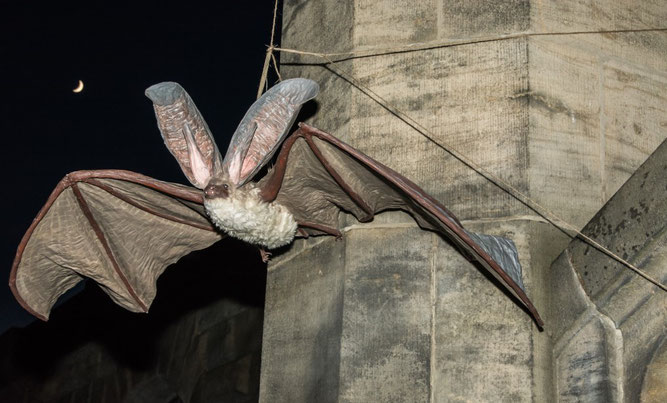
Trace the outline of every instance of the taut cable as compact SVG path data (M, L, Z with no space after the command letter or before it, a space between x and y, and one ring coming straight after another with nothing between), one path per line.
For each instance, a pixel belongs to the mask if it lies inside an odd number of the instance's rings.
M354 86L367 96L408 125L434 144L448 153L522 203L572 238L578 238L606 255L619 262L645 279L663 290L667 292L667 287L651 276L580 231L575 227L531 198L509 183L479 165L471 158L445 142L438 142L435 135L422 125L355 78L349 71L335 67L335 63L355 58L368 57L441 48L535 36L548 36L627 33L644 32L666 32L667 28L650 28L644 29L597 31L556 32L552 33L523 33L491 37L483 37L466 40L451 41L439 43L385 48L380 50L339 53L318 53L277 47L273 46L273 38L267 53L260 89L261 90L273 51L317 57L325 61L321 64ZM274 8L274 28L276 13Z

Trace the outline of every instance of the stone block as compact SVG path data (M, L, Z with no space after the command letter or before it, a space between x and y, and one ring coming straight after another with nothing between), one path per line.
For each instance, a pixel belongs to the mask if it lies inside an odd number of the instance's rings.
M437 239L435 246L436 281L432 354L435 361L433 365L433 401L530 401L533 393L533 336L531 330L534 326L524 311L479 268L469 262L454 249L448 246L444 240ZM501 235L498 230L503 223L486 223L486 233ZM522 255L522 267L529 266ZM474 224L468 226L477 232L479 228Z
M667 297L664 292L620 263L579 240L575 240L554 264L551 270L553 281L551 316L556 326L553 332L559 398L575 399L582 396L598 401L636 401L640 395L648 362L667 334ZM667 189L667 142L664 142L631 177L584 228L583 232L664 284L667 274L666 200L662 195ZM597 357L588 360L596 365L580 365L584 352L589 350ZM605 329L597 341L591 329L598 322L597 328ZM584 379L596 380L592 384Z
M245 403L256 402L258 398L259 382L259 355L246 355L235 361L229 362L225 364L204 373L200 377L189 400L190 403Z
M604 138L603 160L605 174L603 191L606 198L612 196L646 159L667 137L667 71L653 71L634 61L611 59L603 63L600 74L602 82L601 95L602 109L600 119L603 123L602 134Z
M664 142L592 220L583 230L586 234L619 256L636 264L659 278L667 275L660 263L666 239L665 228L667 224L667 199L664 195L667 188L667 142ZM650 287L643 279L639 279L628 268L603 254L587 244L578 241L569 248L575 267L579 272L585 291L600 305L604 305L603 300L618 298L621 294L618 289L625 286L628 281L640 280L640 286ZM627 301L616 305L621 309L628 306Z
M299 241L291 252L272 264L269 277L263 355L261 400L311 401L314 395L318 401L441 401L450 399L530 401L536 383L539 388L549 388L533 377L545 368L532 369L537 346L546 343L526 313L478 268L466 260L444 239L403 220L405 214L392 213L390 223L381 214L376 222L347 227L343 241ZM528 272L532 273L530 256L534 251L528 237L523 237L525 228L544 224L527 221L522 231L513 232L517 224L493 221L468 223L471 229L497 235L514 236ZM333 302L341 305L334 315L340 327L335 330L323 329L321 322L330 316ZM328 301L322 317L313 319L310 305L322 306L322 300ZM323 386L319 378L324 365L336 380ZM315 281L307 277L327 266L326 280ZM523 279L529 286L543 280L528 273ZM346 252L329 261L332 246L340 253L337 243ZM309 306L303 298L311 297Z
M580 228L588 221L601 205L602 200L601 191L599 113L600 109L596 61L589 50L568 47L570 40L535 37L529 39L530 68L531 74L530 91L525 94L530 112L530 130L529 153L531 163L528 168L531 196L550 211L557 212L560 217Z
M160 375L155 375L146 379L134 387L133 390L128 393L122 401L124 403L142 403L146 402L163 403L179 403L183 402L182 398L178 395L170 383ZM105 393L92 393L92 396L105 396Z
M340 370L340 401L354 402L367 401L420 402L429 400L430 387L429 377L431 354L431 332L432 310L431 302L432 266L424 263L430 261L433 247L433 234L414 228L357 229L347 232L344 277L342 332L340 344L341 355Z
M312 401L325 402L336 401L339 387L340 340L342 326L343 280L346 240L338 241L329 237L299 242L292 246L292 251L272 262L268 271L262 354L262 368L260 390L260 401L266 402L283 401Z
M624 382L625 395L632 401L637 401L636 399L641 393L647 371L647 367L656 351L667 337L667 298L662 290L652 294L636 311L618 326L623 338L623 373L618 375ZM662 262L662 267L667 267L667 260Z
M581 0L542 0L531 2L532 28L538 32L563 32L609 30L648 28L661 28L667 16L667 10L660 1L630 1L604 0L592 2Z
M581 325L576 330L565 336L556 346L554 354L556 387L557 393L556 399L560 402L576 402L580 401L595 402L604 402L619 401L616 383L619 379L611 373L612 361L616 358L610 355L608 343L613 336L614 329L610 324L598 316L594 315L586 315Z
M226 321L230 318L244 311L247 307L241 303L230 298L223 298L197 311L196 316L197 314L196 334L200 334L207 331L212 327L218 324Z
M195 314L185 315L180 321L178 321L170 324L156 343L159 345L156 349L162 353L157 355L157 373L170 374L176 373L183 376L182 369L183 357L187 357L192 347L192 343L195 330L196 319Z
M439 1L440 13L438 32L440 38L450 38L457 39L509 34L526 31L531 27L530 11L532 6L530 0L505 0L495 1L473 0L463 1L451 0Z
M355 105L351 102L348 83L319 66L299 66L287 64L281 64L281 71L284 78L303 77L316 81L320 87L320 95L312 102L307 103L298 117L298 121L305 121L314 126L339 134L344 141L349 131L348 127ZM338 66L346 70L351 66L351 62L341 62ZM321 58L317 62L322 62Z
M581 286L580 280L577 273L572 266L569 253L564 252L559 257L551 266L549 273L549 282L551 289L548 307L547 316L548 330L553 340L557 341L590 307L591 303L588 297Z
M232 361L236 361L240 357L261 351L262 329L262 311L258 308L246 309L225 321L214 326L204 333L196 344L201 344L205 346L205 367L210 369L218 367Z
M667 69L667 59L654 56L663 52L667 44L665 36L655 32L642 34L588 35L577 36L576 40L568 36L538 36L529 38L530 90L527 94L530 112L529 167L530 193L539 203L576 226L582 227L658 146L666 137L664 129L665 104L663 96Z
M357 27L362 26L366 29L353 29L353 39L355 48L374 46L385 47L389 44L407 44L428 42L437 38L438 0L428 0L416 2L409 0L360 0L354 2L354 22Z
M301 1L289 1L284 3L282 18L282 30L281 41L284 45L295 49L326 53L349 51L353 45L354 15L354 2L328 1L321 2ZM298 57L283 53L281 57L281 63L294 61Z
M647 349L659 340L663 300L646 295L646 284L622 277L596 277L603 284L599 296L592 300L584 269L574 247L549 268L570 240L529 209L457 161L343 79L319 66L293 64L285 69L290 76L304 75L323 81L322 106L312 122L405 175L441 201L475 231L510 236L519 248L527 291L546 320L546 331L539 334L516 303L433 233L429 251L420 231L400 214L381 216L367 227L346 219L346 239L337 256L311 249L328 248L331 241L298 242L283 262L275 262L282 274L269 279L267 296L281 305L267 304L266 308L290 319L306 304L303 274L326 266L331 286L313 285L318 306L326 299L325 319L334 315L340 328L325 331L331 338L314 336L323 325L306 310L312 324L296 317L294 330L274 318L264 328L277 330L264 347L270 359L262 371L279 371L290 353L299 369L289 367L286 385L272 384L263 401L276 400L392 400L440 401L444 400L535 401L554 399L623 400L639 381L625 377L628 370L640 374ZM664 138L664 87L667 58L662 57L667 41L662 32L533 36L355 58L335 65L434 133L436 142L455 148L575 226L581 229ZM651 1L635 6L627 2L594 4L577 0L536 2L517 1L445 2L353 2L331 17L341 28L318 39L288 27L285 46L331 52L343 47L330 39L350 35L352 46L345 50L365 50L523 32L583 31L654 26L663 13ZM285 3L291 19L324 14L336 1ZM327 371L336 372L324 389L316 382L324 364L300 357L298 347L317 357L331 357ZM662 252L649 244L643 265L653 271ZM314 353L313 339L324 344ZM301 55L291 60L313 61ZM297 292L284 284L298 284ZM305 380L298 386L295 374ZM402 256L413 256L408 264Z
M527 90L526 41L521 39L486 43L457 48L444 48L354 60L354 71L357 78L392 105L403 111L433 133L436 142L458 151L523 191L527 191L527 179L523 173L527 162L526 149L528 118L525 101L515 96ZM409 178L442 202L461 219L503 216L528 213L522 205L404 122L392 116L381 106L359 91L351 93L356 110L351 118L350 133L333 133L345 136L356 135L349 141L351 145Z
M646 374L639 399L643 403L659 403L667 400L667 343L663 342L659 348L655 351L647 368Z
M314 52L329 53L347 52L353 48L354 14L354 2L305 2L285 2L283 9L283 18L281 43L283 47ZM280 57L280 70L283 78L303 77L312 79L319 84L321 93L316 100L305 105L298 119L330 131L344 131L354 107L350 101L349 84L326 69L322 68L323 58L281 52ZM337 67L347 71L351 66L351 62L338 62ZM311 38L317 38L316 42Z

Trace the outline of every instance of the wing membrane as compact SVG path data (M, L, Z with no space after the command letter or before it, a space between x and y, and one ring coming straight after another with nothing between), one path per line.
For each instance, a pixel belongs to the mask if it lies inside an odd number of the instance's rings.
M110 170L106 171L80 171L68 175L60 182L27 232L19 246L10 277L10 286L18 301L29 311L42 319L46 320L52 307L60 296L84 278L92 278L118 304L131 311L140 312L147 310L155 296L157 279L168 266L191 251L206 248L221 238L206 217L197 191L189 187L163 182L131 172Z
M542 320L526 294L521 281L521 270L516 249L512 241L504 238L468 232L452 213L408 179L346 144L329 134L301 123L301 129L294 134L302 137L294 142L290 152L283 182L277 197L278 201L287 206L297 219L333 228L337 228L339 210L347 211L361 221L369 221L374 214L386 210L399 209L409 212L421 227L434 230L446 236L470 259L479 263L503 285L531 314L539 326L543 326ZM309 228L301 228L302 233L321 234L324 232ZM340 179L331 174L332 169Z

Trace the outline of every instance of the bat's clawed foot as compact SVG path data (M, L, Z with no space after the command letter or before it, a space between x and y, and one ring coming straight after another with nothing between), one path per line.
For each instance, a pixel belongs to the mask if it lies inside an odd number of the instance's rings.
M259 249L261 257L261 258L264 263L268 263L269 259L270 261L270 256L273 254L262 248Z

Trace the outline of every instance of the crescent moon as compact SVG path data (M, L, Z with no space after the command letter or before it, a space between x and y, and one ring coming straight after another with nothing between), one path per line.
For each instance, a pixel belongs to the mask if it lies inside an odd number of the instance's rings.
M75 93L79 93L83 90L84 86L84 85L83 81L79 80L78 82L78 86L75 89L71 90Z

